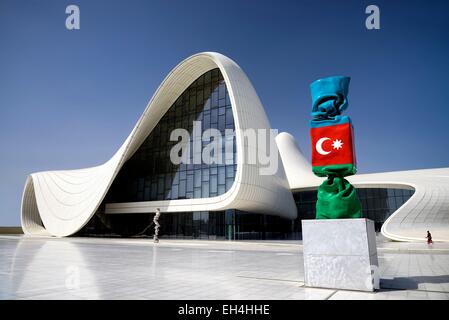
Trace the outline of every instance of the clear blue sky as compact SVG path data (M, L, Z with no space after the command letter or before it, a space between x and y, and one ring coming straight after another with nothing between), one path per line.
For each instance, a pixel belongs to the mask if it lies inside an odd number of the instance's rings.
M20 203L23 186L28 173L45 170L77 168L99 164L106 160L116 151L137 121L157 87L170 70L184 58L201 51L218 51L234 59L248 75L260 97L273 127L293 134L306 154L310 155L308 128L310 105L309 84L317 78L333 75L348 75L352 77L348 112L355 125L359 173L449 166L449 1L353 1L349 0L267 1L252 0L128 1L36 1L0 0L0 225L18 225L20 221ZM370 31L365 28L365 7L376 3L381 9L381 30ZM65 28L65 7L70 4L79 5L81 13L81 30L70 31Z

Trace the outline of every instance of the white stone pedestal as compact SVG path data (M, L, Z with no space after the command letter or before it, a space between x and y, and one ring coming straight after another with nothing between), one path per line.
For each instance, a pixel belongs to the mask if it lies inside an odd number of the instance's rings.
M378 261L374 221L366 219L328 219L324 220L302 220L303 249L304 259L305 285L311 287L316 287L368 291L379 289Z

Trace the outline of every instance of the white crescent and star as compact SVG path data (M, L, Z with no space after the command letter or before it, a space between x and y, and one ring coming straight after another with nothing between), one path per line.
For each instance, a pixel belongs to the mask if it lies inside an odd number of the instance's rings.
M317 152L322 155L326 155L330 153L330 151L324 151L323 148L322 144L326 141L331 139L327 137L323 137L318 140L315 147Z
M330 151L325 151L323 148L323 143L328 140L332 140L330 138L326 137L321 137L317 142L315 146L317 152L322 155L326 155L330 153L332 152ZM339 139L335 139L332 144L333 149L334 149L338 150L342 148L343 144L343 142Z

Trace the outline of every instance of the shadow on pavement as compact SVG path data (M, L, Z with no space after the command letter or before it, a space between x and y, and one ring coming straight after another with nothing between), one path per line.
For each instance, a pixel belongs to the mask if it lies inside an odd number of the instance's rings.
M418 289L418 285L424 283L441 284L445 283L449 283L449 275L442 275L440 276L426 276L404 277L396 277L392 279L380 279L380 285L381 289L395 289L399 290Z

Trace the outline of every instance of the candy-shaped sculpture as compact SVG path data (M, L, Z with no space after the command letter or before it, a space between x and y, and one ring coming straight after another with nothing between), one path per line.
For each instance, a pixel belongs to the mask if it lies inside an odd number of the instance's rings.
M350 79L349 77L338 76L320 79L314 82L310 86L312 98L312 119L310 123L310 133L312 145L312 169L315 175L321 177L328 176L318 189L318 197L316 207L316 219L358 218L362 217L360 201L357 196L355 189L344 177L355 174L357 170L354 143L354 136L352 123L350 118L341 114L348 106L347 97Z

